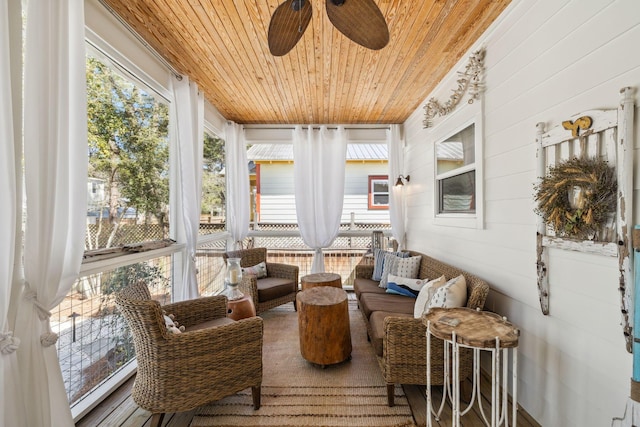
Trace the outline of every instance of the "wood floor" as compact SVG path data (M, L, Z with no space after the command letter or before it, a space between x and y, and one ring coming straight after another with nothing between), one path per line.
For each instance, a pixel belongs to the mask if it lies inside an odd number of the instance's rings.
M133 378L125 383L97 407L76 423L76 427L149 427L151 414L147 411L141 409L131 400L130 392L133 385ZM405 393L408 398L417 427L426 425L426 402L424 386L404 386ZM178 413L166 415L162 425L168 427L188 427L191 421L195 411ZM484 425L476 404L473 410L464 416L461 420L464 427L480 427ZM517 427L541 427L521 408L518 412ZM451 426L451 408L447 405L440 421L432 423L434 427L440 427ZM434 399L439 399L441 395L439 389L434 387ZM489 390L483 389L483 397L487 408L488 402L485 397L490 394ZM483 381L486 385L489 381ZM508 425L513 426L512 421Z

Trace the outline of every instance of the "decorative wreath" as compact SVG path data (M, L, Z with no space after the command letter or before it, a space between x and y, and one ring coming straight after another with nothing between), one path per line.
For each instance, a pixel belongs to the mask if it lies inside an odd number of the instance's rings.
M557 235L581 239L592 239L606 224L609 219L609 214L615 212L617 200L616 196L617 186L615 170L605 160L580 158L573 157L550 168L548 173L535 188L535 199L538 204L535 212L542 216L543 220L554 229Z

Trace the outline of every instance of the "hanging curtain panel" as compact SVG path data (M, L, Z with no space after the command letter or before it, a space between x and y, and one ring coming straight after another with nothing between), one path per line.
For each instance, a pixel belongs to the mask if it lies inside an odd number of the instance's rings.
M403 249L405 244L405 217L404 186L397 186L393 185L401 174L405 176L404 167L404 142L401 137L401 130L399 124L392 124L387 132L387 137L389 161L389 178L390 192L389 211L393 237L398 243L399 249Z
M72 426L73 422L56 352L57 335L51 331L50 310L57 306L68 293L79 272L84 248L87 196L87 128L84 23L84 2L80 0L29 0L27 4L24 85L24 157L27 212L24 251L24 289L18 306L15 334L22 341L18 350L19 372L23 399L29 406L22 418L29 427L45 427Z
M346 160L346 133L342 125L335 130L331 130L324 126L314 130L310 125L306 131L300 126L296 126L293 132L294 154L294 188L297 218L301 235L304 243L315 250L311 273L324 272L324 257L321 249L331 246L339 231L344 195L344 183Z
M195 258L199 227L202 178L202 166L204 123L204 98L202 93L198 93L197 83L189 81L188 77L184 76L180 81L176 78L172 79L173 83L175 128L173 141L176 145L178 172L179 211L177 229L177 238L179 243L185 243L186 247L182 261L183 275L182 280L174 285L173 297L176 302L195 298L199 296Z
M21 199L18 195L19 183L17 172L22 160L17 156L21 151L20 111L21 83L20 67L21 63L21 3L9 0L0 0L0 97L3 101L0 105L0 207L0 233L3 237L0 241L0 397L0 425L7 426L27 427L22 417L25 409L21 397L17 352L20 342L13 332L13 321L10 308L13 285L16 281L14 274L14 261L20 258L18 254L21 236L18 231L21 208Z
M239 249L242 242L248 234L250 217L250 197L249 174L246 147L246 143L242 126L236 123L228 122L225 128L225 131L227 175L227 195L228 201L227 224L228 230L231 234L235 248Z

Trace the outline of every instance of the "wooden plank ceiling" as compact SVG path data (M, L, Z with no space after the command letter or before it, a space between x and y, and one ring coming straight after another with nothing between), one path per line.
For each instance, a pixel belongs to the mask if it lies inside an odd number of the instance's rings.
M108 5L176 69L196 81L208 100L227 119L238 123L283 124L384 124L404 122L469 48L506 7L511 0L375 0L389 27L390 43L381 50L373 51L354 43L333 27L326 14L324 0L310 0L313 11L311 22L297 45L286 55L277 58L270 54L267 41L270 16L282 0L100 0Z

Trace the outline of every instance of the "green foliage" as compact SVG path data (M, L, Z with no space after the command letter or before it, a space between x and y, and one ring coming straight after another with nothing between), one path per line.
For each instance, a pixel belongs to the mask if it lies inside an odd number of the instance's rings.
M202 193L201 206L201 213L209 214L215 211L221 212L224 209L226 197L226 185L225 176L220 174L225 165L225 141L207 133L204 136L203 159Z
M126 205L134 208L141 213L159 218L161 222L168 205L169 182L168 171L169 146L168 141L168 104L159 102L151 95L120 76L112 69L95 58L88 57L86 74L87 80L89 159L89 175L106 180L111 220L116 219L117 199L127 199Z
M139 280L144 281L150 289L162 289L167 285L168 281L164 276L161 268L147 263L139 263L121 267L119 267L112 271L104 282L102 290L102 295L110 295Z

